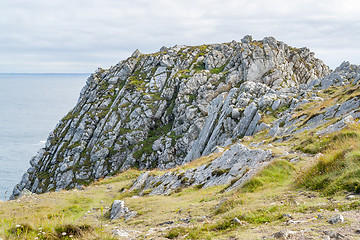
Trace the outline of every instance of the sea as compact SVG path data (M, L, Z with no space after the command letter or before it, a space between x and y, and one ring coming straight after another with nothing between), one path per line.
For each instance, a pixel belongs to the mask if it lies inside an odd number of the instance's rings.
M0 74L0 200L7 200L11 194L15 185L20 182L22 176L30 166L30 159L35 156L38 150L43 147L49 134L55 127L59 120L67 114L76 104L81 90L90 74Z

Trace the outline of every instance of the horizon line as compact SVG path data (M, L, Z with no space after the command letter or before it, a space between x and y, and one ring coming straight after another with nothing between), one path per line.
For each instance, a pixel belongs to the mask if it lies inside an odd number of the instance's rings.
M92 74L90 73L71 73L67 72L63 73L59 72L61 73L45 73L47 72L43 73L1 73L0 71L0 75L81 75Z

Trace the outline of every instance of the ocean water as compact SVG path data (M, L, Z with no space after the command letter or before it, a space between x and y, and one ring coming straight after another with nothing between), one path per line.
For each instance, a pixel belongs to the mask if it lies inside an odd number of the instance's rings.
M47 137L62 117L75 106L81 90L90 74L0 74L0 200L8 199L12 192L13 187L20 181L22 176L30 166L29 161L36 154L39 149L43 147Z

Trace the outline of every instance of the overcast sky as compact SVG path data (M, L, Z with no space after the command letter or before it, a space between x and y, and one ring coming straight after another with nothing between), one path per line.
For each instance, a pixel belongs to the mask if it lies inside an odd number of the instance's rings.
M260 40L267 36L271 36L294 47L308 47L321 59L333 69L343 61L347 60L360 65L360 1L356 0L218 0L74 0L2 0L0 19L0 73L11 72L81 72L90 73L95 71L98 67L107 68L128 57L136 48L144 53L157 52L162 46L187 45L199 45L207 43L229 42L233 40L240 41L243 36L249 34L255 39Z

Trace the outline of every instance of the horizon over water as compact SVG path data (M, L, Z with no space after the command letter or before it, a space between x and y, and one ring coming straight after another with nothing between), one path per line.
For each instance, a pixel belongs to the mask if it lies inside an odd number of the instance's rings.
M12 192L13 187L20 182L22 176L30 166L30 161L40 148L44 147L45 142L49 134L60 120L63 117L76 105L81 90L91 73L0 73L0 180L0 200L8 199Z

